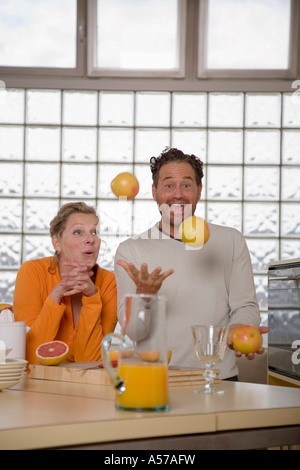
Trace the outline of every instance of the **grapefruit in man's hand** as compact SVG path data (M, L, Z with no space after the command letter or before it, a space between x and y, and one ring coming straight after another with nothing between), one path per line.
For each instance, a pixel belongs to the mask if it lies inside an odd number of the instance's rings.
M233 348L237 351L239 351L244 354L255 353L261 348L263 342L262 335L256 327L249 325L241 325L234 330L232 336L232 340Z

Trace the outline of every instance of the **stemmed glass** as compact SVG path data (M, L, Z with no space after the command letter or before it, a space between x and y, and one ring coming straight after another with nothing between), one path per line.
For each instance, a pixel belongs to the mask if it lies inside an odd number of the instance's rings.
M206 383L203 388L197 389L196 388L195 393L216 393L221 394L225 391L217 388L212 385L216 375L212 367L217 363L223 360L227 343L228 331L228 327L211 325L193 325L192 329L195 351L199 361L205 364L205 371L203 375L206 380Z

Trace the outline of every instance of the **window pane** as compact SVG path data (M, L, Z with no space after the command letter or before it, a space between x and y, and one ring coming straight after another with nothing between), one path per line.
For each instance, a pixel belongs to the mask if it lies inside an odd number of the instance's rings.
M288 69L289 49L290 19L291 0L208 0L207 67L211 69Z
M76 64L76 0L20 0L12 2L8 0L1 0L0 5L0 28L1 32L0 47L0 66L45 67L53 67L74 68Z
M136 96L136 124L143 126L170 126L170 93L140 92Z
M246 96L246 107L245 111L246 117L246 127L280 127L280 119L281 97L279 93L273 94L263 94L248 93Z
M208 216L207 218L210 223L219 224L217 225L229 226L241 230L241 203L223 203L208 203Z
M242 163L243 141L243 135L241 130L231 131L213 130L209 131L208 138L208 161L211 163Z
M65 161L96 161L96 155L97 135L96 128L63 128L63 138L62 159Z
M172 121L173 126L197 127L202 126L206 126L207 118L206 110L207 102L207 97L205 93L174 93L173 96Z
M268 281L267 276L254 276L255 287L257 299L259 306L260 310L267 310L268 308Z
M300 234L300 204L282 204L282 236L295 237L299 238Z
M170 70L178 67L177 38L178 6L177 0L131 0L98 0L97 5L97 67L123 70L127 69L144 70L156 69L163 70Z
M1 201L1 210L0 227L0 231L7 232L21 232L22 212L22 200L17 198L15 199L6 199L2 198Z
M170 140L170 134L169 130L159 129L137 129L135 134L136 138L135 143L135 161L149 163L150 158L153 156L158 156L165 147L169 146Z
M298 240L284 240L284 238L281 242L281 258L284 259L291 259L300 257L300 245Z
M299 95L293 96L295 95L291 94L285 93L283 96L283 126L286 127L299 127L300 125L300 112L299 99Z
M294 131L288 130L290 131L283 131L282 136L283 143L282 147L283 159L283 163L288 164L300 164L300 131Z
M13 298L17 271L1 271L0 293L0 302L3 303L8 303L12 304L13 302Z
M189 154L193 154L200 158L202 162L206 162L207 149L206 148L206 142L207 134L205 130L187 129L175 129L172 133L172 147L180 149L185 153Z
M44 232L49 234L49 224L50 222L56 214L58 209L58 200L29 199L28 199L25 202L25 206L24 225L25 231L33 232Z
M11 159L15 160L19 160L23 159L23 146L24 140L23 135L24 129L21 127L8 126L0 127L0 159L11 160Z
M136 165L135 168L135 175L140 183L139 192L136 198L145 198L152 199L152 174L150 170L149 165Z
M217 127L238 127L243 125L243 93L209 93L209 125Z
M246 240L249 251L251 258L253 269L255 273L266 273L268 268L268 263L278 259L278 244L277 240L250 239Z
M1 91L0 121L2 123L24 123L24 94L25 94L24 90L11 89L7 90Z
M31 260L45 257L49 256L53 256L54 252L50 236L49 235L45 236L39 235L34 235L30 236L25 236L23 244L23 255L26 260Z
M244 207L244 234L251 236L276 236L278 233L278 205L269 203L262 204L258 203L246 203Z
M21 235L0 235L0 268L7 267L12 267L14 268L19 267L20 263L21 253Z
M96 193L96 165L74 164L64 164L62 171L62 195L65 197L81 198L90 197L95 197Z
M60 155L60 128L32 127L28 127L26 131L26 160L34 160L59 161Z
M0 196L22 196L23 180L23 169L21 163L5 163L0 163Z
M119 234L130 236L132 231L132 205L131 201L117 199L112 201L102 200L98 207L98 212L100 220L100 235L106 240L106 234L117 235L121 235Z
M265 130L267 131L259 130L250 130L245 132L245 162L251 164L270 164L279 163L280 159L280 132L275 130Z
M134 105L134 94L131 92L100 92L99 97L99 115L100 125L104 125L123 126L133 125Z
M208 199L241 199L242 191L242 176L241 167L236 166L226 167L219 167L209 167L207 172L208 178Z
M27 163L25 166L25 192L26 196L47 197L57 197L59 193L59 167L55 164L47 163L43 164L33 163Z
M103 128L99 130L99 159L102 163L103 161L110 162L132 162L133 146L133 133L132 129L127 129L121 128L117 129L109 128Z
M290 167L292 168L282 168L282 183L283 187L282 192L282 200L294 200L300 201L300 168L296 168Z
M262 170L260 167L251 167L249 168L245 168L244 193L245 199L254 200L274 200L278 199L279 195L279 171L278 167L267 167Z
M97 125L97 92L89 91L65 91L63 97L63 123L73 125L71 124L80 125Z
M27 103L26 122L34 124L38 123L41 124L60 124L61 108L61 92L57 90L29 90L27 93Z

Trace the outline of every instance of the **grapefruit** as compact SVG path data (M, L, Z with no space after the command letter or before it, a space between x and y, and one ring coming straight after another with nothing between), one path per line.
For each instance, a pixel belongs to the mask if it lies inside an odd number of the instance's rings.
M158 351L144 351L138 353L139 357L144 361L151 362L156 362L158 361L160 356L160 352Z
M40 363L44 365L58 365L64 361L69 351L69 348L67 344L61 341L57 340L41 344L36 350L36 355Z
M13 313L13 306L11 304L1 303L0 304L0 311L6 309L8 309L12 311Z
M232 335L232 339L233 347L236 351L239 351L244 354L254 353L258 351L261 347L263 342L262 335L256 327L249 325L242 325L234 330Z
M14 321L13 307L11 304L1 303L0 304L0 315L1 321L8 322Z
M144 351L138 353L139 357L144 361L149 362L156 362L158 361L160 356L160 352L158 351ZM169 363L171 359L172 353L172 351L171 350L167 350L167 362Z
M205 220L199 217L195 216L190 216L183 221L179 228L179 235L183 242L193 247L200 247L204 245L209 240L210 236L210 232L208 224Z
M124 172L117 175L111 182L111 188L113 193L118 197L127 197L127 199L133 199L138 194L139 190L139 183L136 177L132 173Z
M119 354L121 358L128 358L132 356L133 355L133 351L127 350L120 350L122 351L116 350L108 350L108 354L111 362L118 362L119 358Z

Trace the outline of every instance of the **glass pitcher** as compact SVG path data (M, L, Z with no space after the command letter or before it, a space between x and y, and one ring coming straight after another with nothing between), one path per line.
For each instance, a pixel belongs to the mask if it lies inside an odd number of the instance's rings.
M166 299L162 296L136 294L125 296L125 305L123 316L120 320L121 328L121 335L113 333L106 335L102 344L102 357L104 366L110 377L113 385L116 390L116 409L142 411L161 411L169 409L168 386L168 364L166 334ZM113 341L120 344L117 370L112 367L108 351Z

